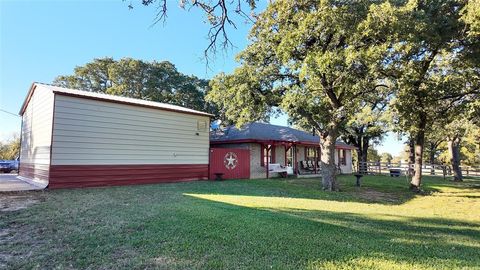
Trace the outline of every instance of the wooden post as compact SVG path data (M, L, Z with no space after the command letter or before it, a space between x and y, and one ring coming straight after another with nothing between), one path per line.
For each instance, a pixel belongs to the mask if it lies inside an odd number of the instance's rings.
M293 146L293 161L292 159L293 166L293 171L296 173L294 174L298 174L298 168L297 149L297 145L293 145L292 148Z
M288 159L287 152L288 150L292 151L294 150L291 144L286 144L284 145L285 147L285 155L284 164L286 165L284 165L287 170L287 176L288 174L288 164L287 157ZM294 161L293 154L292 157L292 170L295 175L295 170Z
M265 146L266 152L265 156L266 160L266 177L268 180L269 176L269 159L268 157L270 148L269 145L267 145Z

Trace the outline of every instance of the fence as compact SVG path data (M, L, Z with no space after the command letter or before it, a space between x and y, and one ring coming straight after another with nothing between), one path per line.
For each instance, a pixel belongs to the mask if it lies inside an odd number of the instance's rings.
M414 168L414 164L396 163L374 162L358 162L358 166L355 168L355 172L365 174L390 174L390 169L400 169L403 174L407 173L409 169L413 172ZM453 171L451 166L438 164L423 164L422 169L423 175L432 175L449 176L453 175ZM480 177L480 167L465 166L461 166L462 176L475 176Z

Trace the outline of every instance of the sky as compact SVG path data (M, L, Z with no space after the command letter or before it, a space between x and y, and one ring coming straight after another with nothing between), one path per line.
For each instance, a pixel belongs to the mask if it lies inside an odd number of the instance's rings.
M206 36L209 28L202 13L194 8L189 11L179 8L177 0L168 0L168 17L165 23L153 24L157 11L155 6L145 7L138 1L107 0L101 1L26 1L0 0L0 140L5 140L20 131L21 120L18 113L32 82L51 83L56 76L72 74L75 67L86 64L95 58L110 57L117 59L128 57L150 61L162 61L167 60L175 64L180 72L194 75L201 78L211 78L219 72L229 73L238 65L234 59L236 54L248 45L248 32L251 26L239 17L235 18L237 23L237 29L230 28L229 37L235 47L216 54L207 67L203 57L203 50L209 45ZM381 152L389 152L394 155L399 154L403 148L402 143L397 140L395 135L389 133L382 145L376 148ZM270 121L278 125L287 125L287 116L283 115ZM266 2L260 2L260 8L264 7ZM127 8L131 2L134 9Z

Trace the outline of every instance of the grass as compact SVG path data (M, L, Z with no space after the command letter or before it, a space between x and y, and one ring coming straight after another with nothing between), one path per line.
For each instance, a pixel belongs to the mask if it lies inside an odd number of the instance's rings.
M0 212L0 268L21 269L41 268L108 269L143 269L147 268L170 269L384 269L480 269L480 180L468 179L462 183L447 182L441 178L425 177L424 188L429 195L415 195L408 191L405 179L376 176L365 177L361 188L354 187L354 176L341 176L342 191L335 193L321 192L319 179L294 179L242 180L218 182L203 182L63 190L3 195L9 201L26 199L30 204L24 209Z

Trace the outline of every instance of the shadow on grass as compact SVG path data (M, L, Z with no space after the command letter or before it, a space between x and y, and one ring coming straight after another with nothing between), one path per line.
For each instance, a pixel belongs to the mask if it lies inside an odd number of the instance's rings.
M315 265L322 267L327 262L333 262L338 266L349 265L359 259L368 262L366 266L383 268L384 264L413 266L450 269L457 267L477 267L480 262L478 255L480 251L480 228L478 224L449 219L435 218L408 217L393 215L379 217L341 212L313 211L272 208L252 208L193 198L197 206L216 212L220 218L213 223L209 218L190 213L189 218L195 219L199 226L211 226L212 232L197 236L214 250L230 249L224 256L211 255L222 262L222 266L229 266L229 261L245 260L251 263L267 266L274 260L277 267L303 267ZM197 233L187 229L186 234ZM213 239L220 241L209 241Z
M50 191L45 201L22 211L7 213L0 221L0 228L5 228L7 242L0 241L0 254L12 254L5 266L12 269L48 268L139 269L151 268L170 269L289 269L310 268L417 269L421 268L442 269L475 268L480 264L480 229L478 224L454 219L410 216L395 212L400 201L372 203L371 199L358 197L350 179L343 180L344 191L335 194L311 188L318 183L314 181L298 182L294 180L271 179L267 180L242 180L219 182L197 182L162 185ZM327 208L313 209L290 208L279 205L255 207L185 195L186 193L225 196L250 197L264 197L269 200L275 197L288 203L305 200L309 203L329 203L337 208L335 213ZM361 189L370 189L383 193L408 193L403 203L414 197L401 183L369 176ZM347 209L352 205L384 209L359 214ZM469 186L445 183L446 187L471 191ZM426 186L438 186L442 181L426 179Z
M209 182L208 187L205 187L205 193L231 195L263 196L294 198L318 199L343 202L353 202L372 203L388 205L400 205L420 196L428 196L434 193L441 192L441 188L445 187L462 188L470 188L467 183L460 184L447 182L435 177L426 177L423 188L426 192L422 195L411 192L408 188L408 183L402 179L383 176L365 176L360 187L355 186L355 177L351 175L342 175L339 179L341 190L338 192L326 192L322 190L321 179L310 178L306 179L282 178L266 179L244 180L228 180L220 182ZM191 193L199 193L198 186L195 186Z

